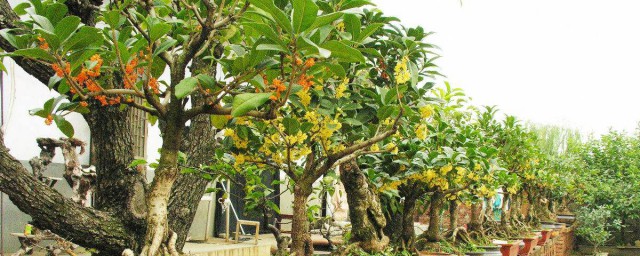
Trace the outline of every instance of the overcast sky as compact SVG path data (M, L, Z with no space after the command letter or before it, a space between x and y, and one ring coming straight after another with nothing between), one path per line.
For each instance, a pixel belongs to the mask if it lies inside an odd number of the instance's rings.
M464 0L461 5L460 0L374 0L378 7L388 15L399 17L406 26L421 26L436 33L431 38L431 42L439 46L443 57L437 62L453 86L462 87L477 105L497 105L502 111L537 123L562 125L579 129L586 133L602 134L611 127L618 130L634 131L640 118L640 17L640 1L624 0Z

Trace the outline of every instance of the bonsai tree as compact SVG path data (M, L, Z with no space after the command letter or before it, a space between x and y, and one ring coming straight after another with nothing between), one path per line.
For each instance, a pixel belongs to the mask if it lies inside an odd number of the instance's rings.
M620 228L620 219L613 219L611 211L603 206L593 208L583 207L578 211L577 220L578 221L576 230L576 234L592 244L595 255L599 253L598 247L603 245L611 239L612 235L612 231L616 230Z

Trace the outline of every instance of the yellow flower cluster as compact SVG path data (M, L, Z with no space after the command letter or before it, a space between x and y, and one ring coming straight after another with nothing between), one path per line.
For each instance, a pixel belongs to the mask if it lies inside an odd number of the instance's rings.
M375 151L380 151L380 148L378 144L374 144L370 147L370 151L377 152Z
M304 89L299 91L295 94L300 98L301 105L302 104L306 107L310 104L311 100L311 97L308 91L309 90Z
M453 171L453 166L450 164L443 166L440 168L440 172L443 176L447 175L447 173L451 171L452 169Z
M396 81L397 84L403 84L410 80L410 74L407 67L408 60L409 60L407 56L404 56L401 60L401 61L397 63L394 69L394 74Z
M415 134L416 132L416 137L420 139L420 140L424 140L427 138L428 130L426 125L424 124L420 124L416 127Z
M346 91L349 80L348 78L344 78L344 79L339 85L336 89L336 93L335 94L336 98L341 98L345 96L345 94L344 92Z
M397 146L393 143L387 143L389 144L385 145L385 150L391 151L389 152L393 154L398 154L399 150Z
M535 179L535 175L531 173L527 173L526 175L525 173L525 179L528 180L533 180Z
M238 167L246 162L246 160L245 155L240 153L238 154L232 154L235 160L234 165L235 168L240 168Z
M394 180L396 181L390 181L392 182L385 183L380 187L378 189L379 192L382 192L392 190L397 190L398 186L402 184L402 181L398 180Z
M421 117L426 119L432 116L434 112L434 108L430 105L425 105L427 106L420 107L419 110Z
M478 175L472 172L470 172L467 176L467 178L470 180L477 181L481 178Z
M474 167L474 171L479 171L483 168L482 167L479 163L475 163Z
M231 129L227 128L226 130L225 128L224 135L226 137L230 137L233 139L234 145L236 148L241 149L246 149L248 146L249 141L245 139L240 138L235 132L233 129Z
M495 190L490 189L488 188L484 185L483 185L479 188L478 189L478 195L479 197L488 198L492 198L496 194Z
M511 194L516 194L517 192L517 188L514 184L514 186L512 186L508 188L507 187L507 191Z

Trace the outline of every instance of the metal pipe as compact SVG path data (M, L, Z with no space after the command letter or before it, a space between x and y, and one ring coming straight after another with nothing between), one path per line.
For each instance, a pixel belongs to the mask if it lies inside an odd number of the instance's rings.
M236 221L239 221L239 218L236 211L234 206L232 202L230 205L236 219ZM229 193L229 200L230 198L230 190L228 192L227 188L226 189L223 183L223 188L225 191L225 192ZM240 226L241 231L243 235L246 234L242 226ZM229 187L230 188L230 182L231 181L227 180L227 187Z

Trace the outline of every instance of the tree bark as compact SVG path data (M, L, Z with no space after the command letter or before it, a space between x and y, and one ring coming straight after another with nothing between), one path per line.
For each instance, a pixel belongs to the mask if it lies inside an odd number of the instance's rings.
M349 215L351 222L352 229L350 242L358 243L363 250L370 253L381 252L386 248L389 242L389 238L384 234L383 229L386 225L386 220L382 212L378 196L369 185L368 180L358 167L356 160L340 165L340 179L345 188L349 209Z
M72 238L73 242L88 248L94 248L111 255L119 255L123 248L131 247L136 244L134 233L129 229L117 218L109 214L89 208L82 207L68 198L64 197L59 193L45 184L37 180L34 176L30 175L24 166L9 154L9 150L4 146L2 133L0 133L0 190L7 194L13 203L22 211L28 213L32 217L34 225L41 229L47 229L66 238Z
M505 230L507 229L510 223L509 220L511 208L510 198L510 194L505 192L504 195L502 203L501 214L501 218L500 223L501 227Z
M449 217L450 223L449 230L453 231L454 230L458 227L458 216L457 212L459 204L457 200L455 200L449 202Z
M401 215L401 219L400 223L401 227L399 231L400 233L394 235L400 238L400 245L406 250L412 251L414 247L415 239L414 219L416 214L416 205L417 201L421 194L421 190L414 184L412 185L403 185L399 187L400 197L401 195L404 199Z
M425 238L430 242L438 242L443 240L442 234L440 228L442 224L442 215L440 213L444 205L445 200L444 195L440 192L435 192L431 197L431 202L429 210L429 225L427 230L425 233Z
M302 179L296 182L294 189L293 214L291 236L292 240L290 253L297 256L308 255L313 255L313 250L314 250L309 231L309 223L306 212L307 208L307 200L312 192L312 182L306 182Z
M178 155L181 146L184 129L184 123L181 116L182 110L181 102L174 97L169 105L170 110L166 117L167 123L162 132L163 143L158 167L155 171L155 175L146 198L147 212L147 228L145 236L144 245L141 255L155 256L172 245L167 243L174 233L168 228L168 204L172 187L179 173L178 164Z
M469 231L472 232L470 231L482 232L482 227L484 220L483 203L484 202L480 201L479 202L475 202L471 204L471 209L470 221L468 225Z

